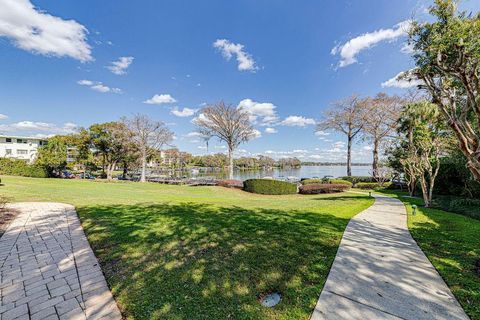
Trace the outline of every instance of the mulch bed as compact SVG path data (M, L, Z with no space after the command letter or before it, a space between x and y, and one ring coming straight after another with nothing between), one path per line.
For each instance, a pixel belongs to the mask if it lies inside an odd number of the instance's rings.
M0 238L7 229L9 225L15 218L18 214L19 212L15 210L6 208L0 210Z

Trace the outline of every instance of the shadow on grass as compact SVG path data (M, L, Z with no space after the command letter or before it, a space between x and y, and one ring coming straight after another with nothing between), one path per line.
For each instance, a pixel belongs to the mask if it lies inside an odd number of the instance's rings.
M308 318L322 288L335 255L340 239L349 219L315 212L258 209L252 210L239 207L218 207L206 204L183 203L179 204L151 204L116 206L95 206L79 208L80 217L91 244L100 261L109 283L125 315L133 318L192 319L252 319L284 317L294 319ZM282 302L273 309L264 309L258 302L258 296L277 290L282 294ZM329 200L340 201L343 197L333 197Z

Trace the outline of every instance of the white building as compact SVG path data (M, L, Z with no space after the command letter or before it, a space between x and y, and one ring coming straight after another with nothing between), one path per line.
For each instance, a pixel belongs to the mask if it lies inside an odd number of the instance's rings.
M47 143L46 139L32 137L10 136L0 135L0 157L19 159L31 163L35 160L37 153L37 149Z

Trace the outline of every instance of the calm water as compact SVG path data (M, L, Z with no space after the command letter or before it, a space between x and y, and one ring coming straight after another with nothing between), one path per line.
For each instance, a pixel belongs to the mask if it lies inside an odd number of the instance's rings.
M289 177L306 178L330 176L337 177L346 175L346 166L302 166L301 168L295 169L282 169L262 170L240 171L234 171L234 178L240 180L244 180L252 178L261 178L265 177L284 178ZM221 178L227 178L227 172L218 171L220 172L203 172L193 173L189 172L185 174L188 176L197 177L205 176ZM370 176L371 166L352 166L352 175L363 176Z

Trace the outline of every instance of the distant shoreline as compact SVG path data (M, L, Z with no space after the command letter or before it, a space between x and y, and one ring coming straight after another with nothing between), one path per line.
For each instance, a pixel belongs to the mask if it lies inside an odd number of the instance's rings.
M312 163L306 162L308 163L303 163L300 165L305 166L347 166L347 164L345 163ZM370 163L352 163L352 166L372 166L372 164Z

